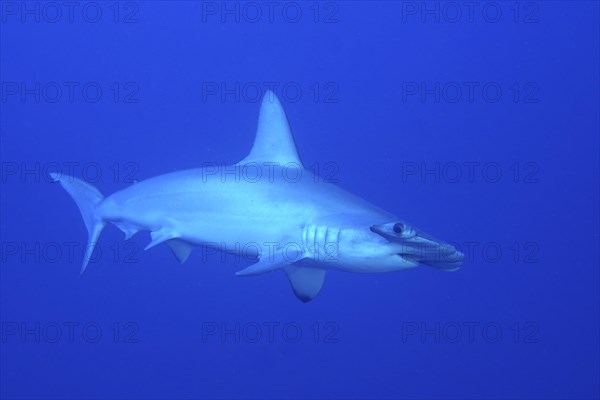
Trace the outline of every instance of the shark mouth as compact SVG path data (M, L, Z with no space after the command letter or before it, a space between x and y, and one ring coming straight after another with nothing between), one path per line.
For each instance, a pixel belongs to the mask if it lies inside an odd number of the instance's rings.
M385 237L390 243L393 252L404 259L410 262L422 264L439 269L449 271L454 271L460 268L464 260L464 254L452 245L438 240L422 232L415 229L414 234L410 237L395 237L388 232L381 226L372 226L371 231Z
M439 269L450 271L458 270L464 261L464 254L451 245L441 242L432 242L426 239L421 239L413 242L397 243L399 247L397 255L409 261L426 265Z

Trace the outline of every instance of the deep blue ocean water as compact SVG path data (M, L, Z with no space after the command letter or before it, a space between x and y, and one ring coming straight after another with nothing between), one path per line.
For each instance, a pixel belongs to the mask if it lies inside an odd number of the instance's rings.
M598 398L600 369L599 284L599 3L595 1L547 2L191 2L0 2L1 151L0 398L175 398ZM233 273L249 264L197 250L180 266L165 245L143 251L150 237L143 232L126 241L114 225L105 229L98 246L101 252L83 276L78 275L87 233L75 204L59 185L50 182L48 172L71 173L109 194L156 175L213 163L233 163L245 156L252 144L261 96L270 87L282 100L303 162L346 189L464 250L466 263L458 272L446 273L424 266L408 271L384 274L329 273L320 296L305 305L297 300L281 272L243 279Z

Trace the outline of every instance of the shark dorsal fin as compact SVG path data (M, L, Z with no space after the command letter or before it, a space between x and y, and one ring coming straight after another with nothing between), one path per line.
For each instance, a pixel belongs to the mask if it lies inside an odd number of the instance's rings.
M285 113L281 104L275 94L271 91L267 91L263 97L260 110L257 130L253 146L249 154L240 164L271 162L275 162L285 166L294 163L298 166L302 165L298 155L292 134Z

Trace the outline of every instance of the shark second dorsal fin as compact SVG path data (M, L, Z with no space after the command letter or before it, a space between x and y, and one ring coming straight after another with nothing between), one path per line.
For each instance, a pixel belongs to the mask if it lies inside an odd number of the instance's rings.
M273 92L269 90L264 95L262 100L256 134L253 146L248 156L238 164L273 162L283 165L295 164L300 168L302 164L297 152L293 137L283 108L278 98Z

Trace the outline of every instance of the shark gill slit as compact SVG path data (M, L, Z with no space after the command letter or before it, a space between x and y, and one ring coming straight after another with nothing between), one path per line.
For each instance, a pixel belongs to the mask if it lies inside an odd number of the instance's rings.
M304 227L302 231L302 238L303 242L302 244L304 251L314 257L319 257L320 251L324 251L324 256L330 256L337 255L337 251L340 233L340 229L336 227L332 227L325 225L315 225L311 224Z

